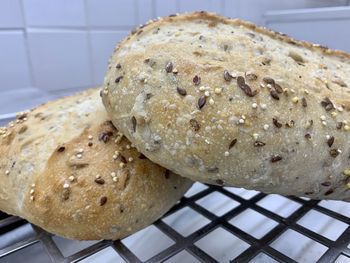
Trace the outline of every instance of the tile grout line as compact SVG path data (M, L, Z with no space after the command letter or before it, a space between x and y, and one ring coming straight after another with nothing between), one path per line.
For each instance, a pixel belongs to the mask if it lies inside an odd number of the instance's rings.
M32 87L36 87L36 79L33 70L33 66L32 59L30 53L29 43L28 40L27 23L25 15L24 6L23 0L19 0L20 2L21 15L23 23L23 29L22 27L23 32L23 36L24 42L23 44L25 49L25 54L27 62L27 65L29 73L29 78L30 84Z
M87 3L87 1L83 1L84 14L85 24L85 30L87 43L88 51L89 70L90 76L90 85L95 86L97 86L97 80L95 80L94 63L92 53L92 45L91 34L89 18Z

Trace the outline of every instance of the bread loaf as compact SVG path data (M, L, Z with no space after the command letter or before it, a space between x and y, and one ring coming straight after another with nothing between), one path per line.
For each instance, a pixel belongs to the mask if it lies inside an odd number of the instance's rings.
M321 46L295 40L287 36L237 19L233 20L204 12L165 17L138 28L117 46L111 58L104 84L103 101L114 123L144 155L153 161L185 177L212 184L238 186L270 193L303 196L318 199L335 199L350 200L350 55L344 52L331 50Z
M102 104L98 89L93 89L76 95L50 102L35 109L21 114L6 128L1 128L0 145L0 210L24 218L48 231L68 238L84 240L93 239L118 239L130 234L150 224L166 212L183 194L191 184L189 180L180 177L148 160L133 147L126 138L117 131L109 120Z

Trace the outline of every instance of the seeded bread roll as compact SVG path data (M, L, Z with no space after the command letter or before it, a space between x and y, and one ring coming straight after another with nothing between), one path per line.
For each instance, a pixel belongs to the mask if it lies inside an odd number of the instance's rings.
M244 21L227 19L210 13L198 12L162 18L138 28L127 38L119 44L111 58L104 84L103 101L114 123L144 155L153 161L183 176L196 180L213 184L238 186L270 193L303 196L318 199L335 199L350 200L350 125L350 55L344 52L331 50L321 46L295 40L285 35L267 30Z
M184 193L191 185L190 181L175 174L151 162L138 152L114 127L108 119L97 88L70 97L50 102L29 112L20 114L15 122L10 123L9 127L1 129L0 144L0 210L22 217L48 231L68 238L81 240L98 239L118 239L130 234L150 224L166 212Z

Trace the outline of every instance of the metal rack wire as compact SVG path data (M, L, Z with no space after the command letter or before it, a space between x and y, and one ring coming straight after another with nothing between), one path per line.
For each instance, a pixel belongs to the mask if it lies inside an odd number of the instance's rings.
M21 237L10 244L0 245L0 262L13 262L15 255L32 246L39 243L43 248L40 253L46 254L46 260L54 262L77 262L107 248L112 248L118 255L119 259L128 262L172 262L178 262L175 257L181 253L186 253L188 262L219 262L223 261L240 262L350 262L350 207L348 203L338 202L346 207L346 212L340 213L328 206L326 202L293 197L282 197L274 195L267 195L259 192L245 191L249 196L242 195L234 188L229 188L203 185L197 183L197 190L187 195L178 203L161 219L154 223L152 227L167 237L172 243L165 248L146 258L140 258L137 252L126 239L119 241L101 241L90 245L70 255L65 255L55 241L55 236L37 227L32 225L34 233L27 237ZM189 209L205 220L205 224L193 226L199 228L186 233L181 232L169 222L168 218L184 210ZM250 225L249 220L243 224L237 224L234 220L248 211L252 212L260 217L273 222L273 228L265 231L262 235L258 236L246 229L245 225ZM326 217L338 223L336 229L338 234L332 237L314 229L308 225L303 223L304 218L308 216L310 212L317 214L316 219ZM16 217L0 214L0 239L18 228L27 224L25 220ZM288 239L287 232L295 236L299 236L308 241L298 255L288 252L288 246L299 246L298 241L292 245L283 240ZM230 206L219 213L211 206L200 201L205 199L221 209L220 204L214 200L213 194L223 197ZM273 208L275 201L269 204L264 201L272 196L285 199L279 210ZM223 246L228 253L225 259L217 255L216 250ZM227 240L232 240L242 249L233 255L233 248ZM315 244L321 249L305 260L305 255L314 248ZM281 210L293 203L293 211L287 214ZM207 250L209 244L205 244L204 240L210 240L212 249ZM264 223L255 229L263 229ZM30 262L30 258L26 258L26 262ZM155 242L152 246L159 246Z

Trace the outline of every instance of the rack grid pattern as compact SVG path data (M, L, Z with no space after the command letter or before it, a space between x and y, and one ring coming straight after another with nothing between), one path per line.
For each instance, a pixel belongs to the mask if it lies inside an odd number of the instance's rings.
M329 208L320 201L294 197L284 197L276 195L268 195L253 191L247 191L242 189L204 185L196 183L195 190L191 190L161 219L154 223L152 227L159 231L171 241L170 245L147 258L138 257L137 251L132 247L127 246L133 242L126 242L130 237L120 241L99 241L71 255L64 255L55 241L55 236L33 225L34 235L19 240L6 246L0 246L0 262L9 262L11 256L25 249L34 244L40 243L44 248L42 253L47 253L48 258L53 262L78 262L106 248L111 248L126 262L178 262L175 256L185 253L191 260L187 258L188 262L220 262L224 261L235 262L338 262L350 262L350 212L340 213L333 209ZM312 225L304 223L304 219L311 212L318 215L316 218L326 217L339 223L336 228L338 234L332 237L314 229ZM191 230L185 229L179 230L176 220L177 213L182 213L183 209L191 210L194 215L203 219L201 224L194 220L195 227L200 229ZM0 214L0 237L28 223L24 220L17 217ZM302 240L309 240L302 246L303 241L298 241L304 250L298 253L288 252L288 248L293 240L293 236L302 237ZM253 213L257 218L265 218L264 224L254 228L249 228L250 220L245 220L248 213ZM284 200L278 210L273 203L264 202L272 196L278 199ZM305 260L305 256L310 255L306 252L316 248L317 253ZM273 222L271 229L265 229L266 224L270 224ZM284 210L286 206L291 207L292 212ZM225 258L220 255L220 250L224 250ZM224 208L220 202L230 204ZM238 220L244 213L243 220ZM208 239L212 243L205 243ZM175 220L168 219L174 216ZM256 230L261 231L257 235ZM228 241L233 239L235 243ZM158 243L152 246L162 245Z

